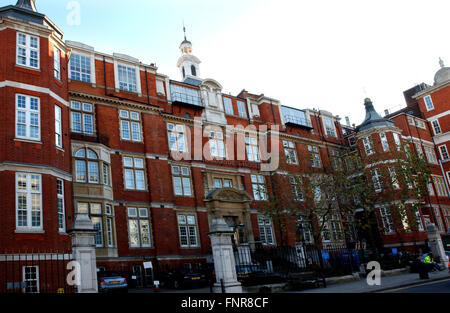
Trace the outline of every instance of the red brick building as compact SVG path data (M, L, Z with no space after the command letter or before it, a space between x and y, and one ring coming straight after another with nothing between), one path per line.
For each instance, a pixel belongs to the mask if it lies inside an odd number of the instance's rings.
M289 177L314 168L318 172L331 165L332 158L350 147L349 139L357 132L358 139L373 135L375 140L382 129L390 142L411 140L424 148L435 177L429 210L423 210L419 217L436 221L443 233L447 231L450 220L448 185L450 173L448 158L448 119L450 83L447 68L442 68L435 86L420 90L405 110L392 114L379 125L362 129L341 125L339 117L325 111L303 110L283 106L276 99L243 91L237 96L223 94L221 84L214 79L200 79L200 60L192 54L192 43L185 39L180 46L181 54L178 64L182 80L174 80L159 72L155 64L145 64L130 56L117 53L108 55L82 43L64 40L62 31L45 16L37 12L33 1L18 1L17 5L0 8L0 56L1 143L0 204L1 215L0 246L5 254L14 250L55 252L70 250L70 238L67 233L77 212L88 213L98 232L96 236L98 266L141 274L143 261L151 261L163 271L166 267L194 266L210 259L209 224L215 214L220 214L235 231L236 242L243 244L261 241L266 245L281 244L280 233L275 225L257 209L278 187L270 183L272 172ZM278 142L268 141L271 152L278 145L280 166L270 171L263 169L268 162L263 152L264 144L258 140L258 132L280 135ZM419 229L418 235L399 244L395 234L382 235L385 248L424 244L425 234ZM296 245L296 232L287 232L282 244ZM220 213L211 209L220 204ZM202 128L195 127L199 120ZM440 125L437 133L436 119Z

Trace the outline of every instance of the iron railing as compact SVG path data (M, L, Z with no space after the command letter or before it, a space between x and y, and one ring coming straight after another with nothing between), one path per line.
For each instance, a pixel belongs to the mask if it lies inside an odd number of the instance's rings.
M284 115L285 124L289 124L289 123L310 128L312 128L312 123L308 120L306 118L302 118L292 115Z
M176 92L172 92L171 94L172 102L177 102L184 103L200 107L204 107L204 105L202 99L198 96L191 95L184 93Z
M44 293L48 294L59 293L71 293L75 292L75 286L68 283L68 279L74 268L68 265L72 260L72 252L59 253L31 252L4 252L0 254L0 293Z

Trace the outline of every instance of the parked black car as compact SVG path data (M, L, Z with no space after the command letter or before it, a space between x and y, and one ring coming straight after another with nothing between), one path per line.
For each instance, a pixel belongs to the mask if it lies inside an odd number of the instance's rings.
M116 272L106 271L101 271L97 273L98 283L98 289L100 293L108 292L113 291L124 292L128 292L128 285L127 280L123 276Z
M175 289L179 289L187 287L200 286L207 286L209 282L205 274L199 272L191 271L181 268L183 269L177 269L169 272L165 275L164 280L164 285L174 287Z

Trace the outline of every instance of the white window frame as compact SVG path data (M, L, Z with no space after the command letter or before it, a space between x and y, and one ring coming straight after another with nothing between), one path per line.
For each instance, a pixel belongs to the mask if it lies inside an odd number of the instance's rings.
M283 140L283 145L284 151L286 158L286 162L289 164L293 165L297 165L298 163L297 153L296 149L296 145L294 142L290 141Z
M400 189L400 184L398 179L397 174L394 168L390 167L388 167L388 169L391 180L392 187L397 190Z
M177 222L178 226L179 238L180 247L185 249L188 248L199 248L200 246L199 238L198 225L196 214L184 213L177 215ZM184 236L187 244L183 244L183 240ZM195 240L195 245L192 240L193 239ZM185 235L182 235L184 231Z
M268 196L266 188L266 184L265 177L261 175L251 175L251 179L252 187L254 198L255 201L266 201L268 200Z
M128 156L123 156L124 182L124 186L125 190L146 191L147 189L146 173L145 169L146 167L145 160L144 158ZM136 173L138 172L142 172L144 183L143 181L144 185L143 188L138 188L137 183L137 178ZM131 171L133 175L133 186L127 186L127 172ZM136 160L141 160L142 162L142 167L136 166ZM126 162L127 158L132 160L132 166L127 165Z
M93 136L95 135L95 123L94 104L77 101L73 100L75 101L71 101L71 132L80 133L84 135ZM78 115L80 118L80 130L74 129L74 115ZM92 124L86 124L86 116L90 116ZM86 130L88 125L91 125L92 129L92 132ZM80 105L78 110L77 105ZM92 109L87 109L90 107Z
M150 219L150 209L146 207L127 207L127 215L128 219L127 219L129 238L129 244L130 248L138 249L147 248L145 249L152 248L153 244L152 225ZM131 222L135 222L137 225L137 238L138 244L132 244ZM147 224L148 228L148 234L149 243L143 244L142 240L143 236L143 225ZM136 210L136 214L130 214L130 210ZM147 213L143 214L144 210Z
M300 183L301 177L296 177L290 176L289 179L291 186L292 191L294 199L294 201L303 202L305 201L303 193L301 189L301 181Z
M443 134L442 133L442 129L438 120L439 119L436 119L432 121L431 122L434 134L437 135Z
M123 63L116 60L114 60L115 68L115 89L119 90L120 91L132 92L133 93L142 94L141 87L140 73L140 69L139 66L132 64ZM128 69L133 69L135 74L136 85L136 89L134 90L135 89L130 90L129 85L133 85L131 81L130 83L127 76L127 81L120 81L119 76L119 66L122 67L126 68L127 73L128 75ZM121 83L127 85L127 87L125 88L121 88Z
M385 152L389 151L389 144L388 142L386 133L383 132L378 135L380 135L380 139L382 144L383 150Z
M141 115L139 112L124 110L120 109L119 112L120 132L122 140L136 142L143 142L143 137L141 123ZM129 137L124 136L124 125L127 125L128 129L128 133ZM137 130L133 127L137 126Z
M363 143L365 150L366 155L369 156L375 153L373 143L371 138L370 137L367 137L363 138Z
M26 286L28 282L36 282L36 292L27 292L27 287L23 288L22 289L23 293L40 293L40 283L39 266L37 265L31 265L33 266L25 265L27 266L22 266L22 281L24 284ZM33 268L34 268L36 277L33 279L27 279L26 276L26 270Z
M322 164L319 147L315 146L308 146L308 150L310 154L310 160L312 168L322 168Z
M437 196L440 197L449 197L446 187L445 183L444 178L443 176L433 176L433 179L435 187L437 192Z
M335 125L333 119L326 117L324 117L322 118L325 132L329 137L337 138L337 133Z
M110 204L105 204L105 210L104 214L106 217L106 243L107 247L115 247L114 236L114 213L113 206Z
M179 166L172 166L173 185L174 191L175 196L186 197L192 197L193 195L193 190L191 182L191 176L189 167Z
M441 158L443 161L450 160L450 155L447 148L446 144L439 146L439 150L441 157Z
M258 139L254 137L250 137L246 136L245 139L246 150L247 158L249 162L261 162L259 149L258 140Z
M78 183L101 184L100 169L100 161L96 152L89 148L82 148L75 152L74 156L75 160L75 181ZM85 180L78 179L78 164L83 164L84 173L85 173ZM97 168L96 173L93 173L92 169L89 165L95 163ZM92 177L98 177L98 181L92 180L90 173L96 174ZM84 152L84 157L77 155L82 149Z
M64 180L61 179L57 179L57 199L58 219L58 226L59 232L64 233L66 230L65 209L64 188ZM60 183L61 188L58 188ZM60 208L60 204L61 202L61 206Z
M274 246L276 245L274 233L272 220L269 218L263 215L259 215L258 218L258 225L260 237L260 239L265 246Z
M16 117L15 128L16 138L34 141L41 141L41 121L40 98L22 94L16 94L16 109L15 113ZM18 130L18 124L25 125L25 135L19 135ZM38 127L38 137L31 137L31 127ZM37 119L38 125L31 125L31 114L37 114ZM25 108L19 107L19 98L24 96L25 100ZM31 109L31 100L33 99L37 101L37 110ZM19 123L19 114L20 113L25 114L25 123L21 119Z
M437 226L439 230L441 233L445 232L444 222L441 216L441 214L438 207L433 207L433 210L438 224Z
M221 132L210 132L209 141L210 153L211 157L218 158L226 158L227 154L226 152L226 148L223 133Z
M73 52L71 55L69 63L69 80L73 80L82 82L91 83L95 83L96 80L95 75L95 56L77 52ZM72 68L72 63L75 56L80 58L80 71L73 71ZM84 64L89 64L89 69L86 68L83 69L82 64L82 59L83 57L85 61ZM79 74L80 78L81 79L74 78L73 76L77 74ZM87 79L83 79L83 75L85 75ZM89 73L87 73L87 69L88 70L89 70ZM87 59L90 62L86 62ZM85 71L86 73L83 73L83 70Z
M103 178L102 176L103 181L103 185L109 186L111 185L110 174L109 165L105 163L102 164L102 168Z
M400 135L397 133L391 133L393 134L394 142L396 146L397 151L401 151L401 144Z
M91 219L94 226L94 230L97 230L97 232L94 237L94 242L97 238L100 239L100 242L95 242L96 247L101 248L105 247L104 233L103 226L103 216L100 214L93 214L91 213L90 219ZM99 228L95 228L96 225L95 220L97 220L99 221L98 226L99 224Z
M62 148L63 146L63 144L62 139L63 141L62 134L62 110L60 106L55 105L55 143L57 147Z
M223 97L224 108L225 114L230 115L234 115L234 111L232 101L232 99L227 97Z
M41 69L40 68L40 37L18 32L17 31L16 41L17 39L16 46L16 63L17 65L37 70ZM25 45L19 43L19 39L20 35L25 36ZM31 38L36 39L37 43L37 47L31 47ZM25 58L25 64L20 63L18 59L21 57ZM20 55L19 52L20 48L25 50L25 55ZM31 61L32 59L37 61L37 66L32 66ZM31 52L36 52L37 58L31 58Z
M420 211L421 210L417 210L415 213L416 221L418 229L419 232L423 232L425 231L424 226L422 219L422 217Z
M435 109L433 101L431 97L431 95L428 95L424 97L424 101L427 111L431 111ZM431 104L431 108L430 109L429 104ZM429 102L427 101L428 99L429 101Z
M59 48L55 47L54 48L54 77L59 80L61 80L61 51Z
M42 196L42 177L40 174L22 173L17 172L16 175L16 226L17 230L24 231L43 231L43 219ZM20 194L24 194L26 198L26 202L27 226L19 226L19 203L18 199ZM38 211L40 216L39 226L32 226L33 204L32 199L32 195L39 195L39 200L40 206ZM21 190L18 188L19 182L19 176L25 176L26 181L26 185L25 190ZM32 190L32 186L31 182L33 176L37 177L39 181L39 190Z
M243 101L238 100L237 102L238 112L238 116L242 118L248 118L246 107L247 107L245 102Z
M429 163L434 164L438 164L438 163L435 151L433 147L424 146L424 150L425 150L426 157Z
M186 126L181 124L177 124L169 123L167 124L169 148L171 152L172 151L183 153L188 152L188 148L186 140Z
M384 233L387 235L395 234L395 227L394 223L392 219L392 214L389 208L384 207L380 207L379 210L383 228Z
M383 189L383 186L382 177L380 173L380 169L374 169L372 172L372 180L374 185L374 189L376 193L380 193Z

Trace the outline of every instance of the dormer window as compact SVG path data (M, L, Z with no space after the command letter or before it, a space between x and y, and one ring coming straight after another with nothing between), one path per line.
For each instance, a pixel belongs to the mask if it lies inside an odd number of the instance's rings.
M137 83L136 72L136 68L123 65L118 65L118 74L119 86L120 90L128 91L133 92L137 92Z
M327 136L334 137L336 138L337 136L336 129L334 124L332 120L332 119L324 117L323 120L325 129Z
M70 63L69 67L70 71L70 79L90 83L91 81L91 59L90 57L78 54L72 53L71 57L70 58Z

